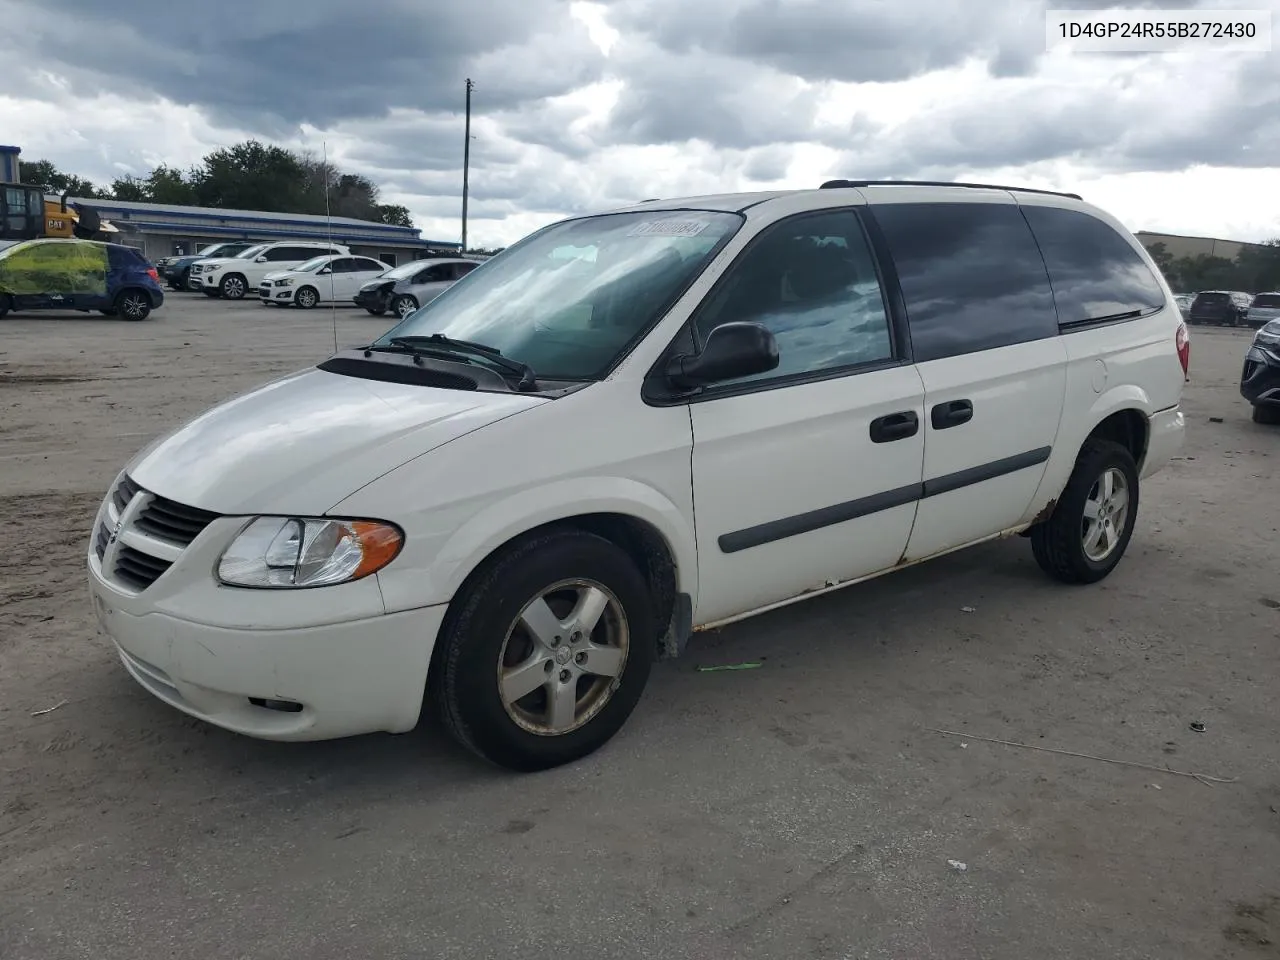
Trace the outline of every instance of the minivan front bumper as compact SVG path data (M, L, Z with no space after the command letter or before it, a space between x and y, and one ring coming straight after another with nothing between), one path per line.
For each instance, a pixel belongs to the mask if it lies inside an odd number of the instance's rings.
M92 549L88 558L90 592L95 616L129 674L146 690L174 708L224 729L257 738L289 741L322 740L376 732L403 733L418 723L432 648L446 609L444 605L295 629L233 629L203 623L159 611L146 601L146 592L136 595L123 592L106 580ZM299 622L306 622L308 606L314 604L316 590L270 591L272 604L297 610Z

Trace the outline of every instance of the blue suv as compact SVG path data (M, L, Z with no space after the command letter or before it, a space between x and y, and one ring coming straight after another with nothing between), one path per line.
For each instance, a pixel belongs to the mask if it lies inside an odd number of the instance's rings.
M91 310L133 321L145 320L165 300L156 269L138 252L125 245L75 239L38 239L18 243L0 250L0 317L11 311L68 309L86 312Z

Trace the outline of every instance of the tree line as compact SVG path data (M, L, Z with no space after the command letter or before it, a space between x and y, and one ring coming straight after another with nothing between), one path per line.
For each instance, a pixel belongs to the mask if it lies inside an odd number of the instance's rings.
M1262 244L1245 246L1234 259L1203 254L1189 257L1174 257L1163 242L1152 243L1147 248L1174 291L1191 293L1206 290L1236 290L1251 293L1280 290L1280 239L1273 239Z
M208 153L200 163L185 171L161 163L143 177L121 176L105 188L79 176L63 173L50 160L20 161L21 182L42 185L47 192L88 199L103 199L301 214L331 215L409 227L414 226L406 206L380 203L380 187L364 176L343 172L312 155L250 140Z

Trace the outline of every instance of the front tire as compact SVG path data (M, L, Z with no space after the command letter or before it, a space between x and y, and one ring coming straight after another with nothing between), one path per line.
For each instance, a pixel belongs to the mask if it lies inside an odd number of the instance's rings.
M406 294L397 296L392 302L391 309L401 320L418 309L419 306L417 300L411 295Z
M315 307L319 301L319 295L317 290L309 286L304 286L298 290L295 295L294 302L298 307L305 309L310 309Z
M431 695L448 731L462 744L494 764L526 773L562 765L592 753L614 736L632 712L646 685L658 641L648 584L629 556L608 540L581 531L558 530L527 539L492 561L457 603L444 624L429 683Z
M243 299L247 291L247 283L244 277L238 274L232 274L223 278L220 284L219 293L224 299L237 300Z
M117 297L113 307L114 312L124 319L130 321L142 321L147 319L152 309L149 296L143 291L135 289L122 291Z
M1125 447L1110 441L1088 440L1078 456L1075 467L1050 518L1031 529L1031 543L1036 561L1048 575L1064 583L1083 584L1098 582L1111 573L1121 560L1133 533L1139 501L1139 478L1133 457Z
M1280 424L1280 407L1265 405L1255 405L1252 409L1252 418L1255 423L1270 425ZM2 310L0 310L0 315L2 315Z

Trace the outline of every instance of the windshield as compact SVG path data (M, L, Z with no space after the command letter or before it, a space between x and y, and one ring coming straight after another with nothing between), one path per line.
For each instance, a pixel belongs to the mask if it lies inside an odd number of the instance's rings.
M224 250L228 256L230 253L231 245L221 244L214 244L203 247L198 251L197 256L213 257L219 250Z
M331 258L327 256L313 258L293 268L291 268L293 272L313 272L328 263Z
M267 247L267 244L260 244L248 248L233 256L234 258L243 259L251 259L255 257Z
M1260 294L1254 300L1252 306L1262 308L1280 308L1280 294Z
M1206 305L1226 303L1230 299L1227 293L1200 293L1197 298L1198 305Z
M405 319L377 342L388 345L393 337L438 335L497 348L504 356L531 366L543 380L597 380L650 328L744 221L739 214L704 211L648 211L640 213L602 215L560 223L534 234L474 270L464 283L456 284Z
M401 279L412 275L425 266L424 261L412 261L390 269L381 274L379 278L396 279Z

